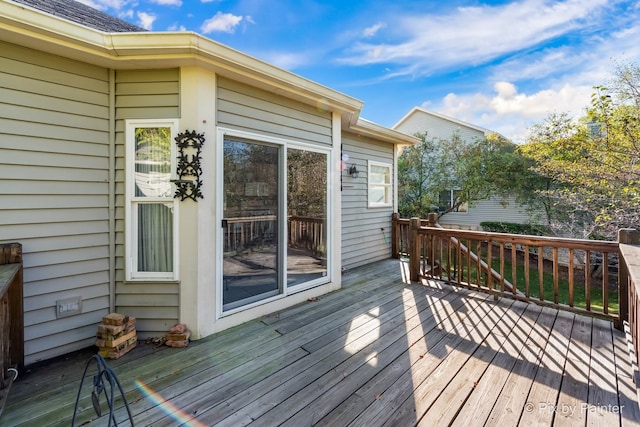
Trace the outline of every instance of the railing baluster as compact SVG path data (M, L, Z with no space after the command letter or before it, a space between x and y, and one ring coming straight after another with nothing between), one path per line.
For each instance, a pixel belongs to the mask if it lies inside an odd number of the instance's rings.
M554 297L554 303L557 304L559 303L559 268L558 251L558 247L553 247L553 275Z
M487 267L488 265L487 272L487 286L491 292L493 289L493 283L491 271L492 259L492 243L490 239L488 242L487 240Z
M538 246L538 262L539 296L539 300L544 302L544 250L543 246Z
M512 243L511 246L512 269L512 292L515 296L517 292L517 248L515 243Z
M587 249L585 256L585 290L586 310L591 312L591 251Z
M568 275L568 280L569 302L569 306L574 308L574 249L570 247L569 252Z
M500 242L500 288L501 292L505 292L505 282L504 277L505 261L504 246L505 246L503 242Z
M609 300L608 279L609 275L608 274L609 269L608 266L608 258L609 252L603 252L602 261L602 284L603 306L603 312L608 315L609 309L608 311Z
M476 263L476 285L481 285L482 281L481 265L482 255L482 241L477 239L476 244L476 252L477 256Z
M529 247L528 245L524 245L524 270L525 290L525 294L527 298L530 298L530 268Z

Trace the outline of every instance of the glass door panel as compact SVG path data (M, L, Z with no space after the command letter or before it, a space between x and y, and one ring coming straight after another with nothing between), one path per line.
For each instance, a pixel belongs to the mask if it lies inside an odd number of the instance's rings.
M287 200L288 235L287 250L287 285L290 287L303 284L327 276L327 154L293 149L288 149L287 154L288 183Z
M280 217L279 206L279 147L225 138L224 143L224 183L223 240L224 253L223 260L223 310L229 310L279 294L280 287L279 232Z

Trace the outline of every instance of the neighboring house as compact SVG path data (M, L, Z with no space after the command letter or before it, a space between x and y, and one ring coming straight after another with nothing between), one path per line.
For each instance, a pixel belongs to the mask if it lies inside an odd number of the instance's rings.
M480 222L495 221L515 223L528 223L534 221L527 209L510 198L493 197L485 200L475 201L469 205L465 204L456 211L447 213L438 219L441 225L451 228L455 228L476 230L480 228ZM418 133L426 132L430 138L443 139L450 139L454 133L458 133L462 140L470 142L476 140L484 139L488 135L496 132L447 116L418 107L415 107L394 125L393 129L412 135ZM447 206L451 206L457 189L442 189L439 195L440 203L440 209L444 210Z
M359 118L363 102L190 32L146 32L74 1L64 0L0 1L0 241L23 243L26 365L94 344L97 325L112 310L136 317L139 338L161 336L177 322L187 323L196 339L340 288L342 270L389 257L391 214L396 208L395 169L400 145L415 144L417 139Z

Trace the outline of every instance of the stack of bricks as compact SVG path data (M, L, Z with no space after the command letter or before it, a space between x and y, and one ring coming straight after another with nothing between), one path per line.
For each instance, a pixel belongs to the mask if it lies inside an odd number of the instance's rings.
M117 359L131 350L137 345L137 336L135 326L136 319L119 313L112 313L102 318L104 319L98 327L98 331L96 344L99 348L99 354L104 357L110 359Z
M179 348L187 347L189 343L191 332L185 324L178 324L171 328L169 332L165 337L165 345L172 347Z

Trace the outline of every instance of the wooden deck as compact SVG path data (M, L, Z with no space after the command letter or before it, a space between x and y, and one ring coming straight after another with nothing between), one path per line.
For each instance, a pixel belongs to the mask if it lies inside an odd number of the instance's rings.
M438 283L406 284L404 263L392 260L347 272L342 290L263 319L256 320L192 344L185 350L141 344L123 358L108 362L124 387L137 426L213 425L300 426L311 425L334 426L487 425L491 426L532 425L639 425L640 418L625 336L604 321L507 299L496 301L491 296L450 287ZM84 351L34 367L14 384L0 426L69 426L82 372L91 352ZM77 425L96 417L90 401L91 378L87 378ZM123 409L117 410L119 425L127 425ZM108 425L105 416L90 425Z

